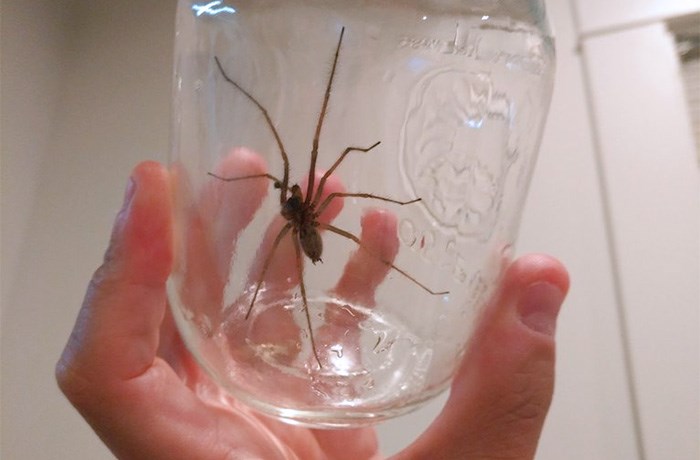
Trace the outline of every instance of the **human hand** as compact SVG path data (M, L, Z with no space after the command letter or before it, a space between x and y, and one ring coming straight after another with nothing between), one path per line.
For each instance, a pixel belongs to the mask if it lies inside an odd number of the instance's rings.
M157 163L143 163L135 169L103 263L92 279L72 335L55 370L60 388L117 457L128 459L353 459L380 459L376 435L370 428L347 430L310 430L282 423L257 414L227 397L224 405L214 398L224 398L187 355L166 309L165 283L173 261L169 173ZM547 256L533 255L521 258L506 269L497 295L485 310L456 378L445 409L422 436L394 458L403 459L474 459L491 458L532 459L551 397L553 386L555 320L569 282L563 266Z

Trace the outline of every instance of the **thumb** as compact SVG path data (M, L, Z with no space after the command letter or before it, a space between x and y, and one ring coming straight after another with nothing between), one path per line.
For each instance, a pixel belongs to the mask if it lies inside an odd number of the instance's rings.
M558 261L543 255L530 255L517 260L506 271L495 299L485 310L452 386L450 397L440 415L425 433L412 445L400 454L398 458L460 459L464 460L493 458L521 460L534 458L541 431L553 395L555 354L554 334L557 315L569 285L567 272Z

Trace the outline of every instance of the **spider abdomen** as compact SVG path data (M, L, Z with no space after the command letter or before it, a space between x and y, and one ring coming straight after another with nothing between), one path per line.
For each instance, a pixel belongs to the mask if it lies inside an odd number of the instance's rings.
M319 232L313 224L310 223L302 226L299 230L299 240L304 253L309 257L313 264L319 261L322 262L321 257L323 250L323 242Z

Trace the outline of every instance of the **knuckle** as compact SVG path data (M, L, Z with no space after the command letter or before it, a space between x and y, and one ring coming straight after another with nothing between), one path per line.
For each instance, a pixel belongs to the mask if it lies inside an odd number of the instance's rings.
M92 386L86 378L82 376L76 366L75 360L71 357L65 356L65 352L55 367L55 376L59 389L72 404L77 407L83 407L88 405L91 393Z
M502 415L504 421L514 424L527 424L531 422L539 423L543 420L548 410L553 390L553 370L549 359L541 359L529 362L513 375L510 387L510 395L505 398Z
M494 396L479 425L481 441L472 447L479 451L479 455L468 456L467 458L481 458L516 459L531 458L534 454L542 427L550 406L553 385L551 360L544 358L535 362L531 361L510 376L508 383ZM488 452L487 458L482 456Z
M54 369L54 374L58 387L71 403L77 407L88 404L91 395L95 393L95 388L100 386L93 383L90 377L92 370L90 352L95 350L87 344L91 341L92 327L95 320L94 307L104 295L113 289L115 275L110 263L106 262L99 267L95 272L89 283L82 306L79 312L74 326L67 343Z

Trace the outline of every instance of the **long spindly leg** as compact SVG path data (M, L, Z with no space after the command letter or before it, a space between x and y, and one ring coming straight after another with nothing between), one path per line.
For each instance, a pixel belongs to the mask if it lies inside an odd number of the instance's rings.
M315 171L321 131L326 114L332 88L332 85L336 71L340 50L345 30L344 26L341 31L335 52L332 67L326 89L312 144L312 149L308 177L308 183L305 203L309 204L314 187Z
M323 201L315 212L317 216L320 216L332 200L339 197L353 197L373 199L394 203L399 205L403 205L412 204L421 201L421 198L417 198L412 200L406 201L401 201L368 193L347 193L335 192L330 194L329 194L327 198Z
M305 285L303 275L303 258L299 241L297 237L293 238L296 255L301 294L302 294L303 307L306 319L309 336L314 356L320 368L323 368L317 352L314 336L307 299Z
M341 163L347 155L351 152L362 152L366 153L378 146L382 142L379 141L369 147L365 148L355 147L348 147L343 151L339 157L334 163L329 170L326 171L320 180L318 187L313 197L312 206L316 206L321 198L325 184L328 178L335 170ZM310 194L307 194L307 198L311 196Z
M217 179L228 182L248 179L259 178L267 178L273 181L276 187L281 185L281 181L273 175L266 173L255 174L236 177L226 177L222 176L209 172L207 174Z
M287 194L289 183L289 159L280 136L275 127L267 111L261 103L253 96L236 82L228 76L224 70L222 65L217 57L214 57L215 61L224 79L231 84L243 94L260 110L264 117L268 126L272 132L281 154L284 166L284 173L282 181L276 181L281 184L280 203L284 203L287 198Z
M278 233L267 255L256 285L256 288L252 299L246 314L245 319L248 319L251 313L264 279L266 273L270 265L276 250L284 237L292 227L292 223L288 222Z
M417 280L412 276L389 261L384 259L364 246L359 238L349 232L329 224L318 223L320 227L330 231L351 240L378 260L395 270L408 279L432 295L442 295L449 294L449 291L445 291L437 292L432 290Z

